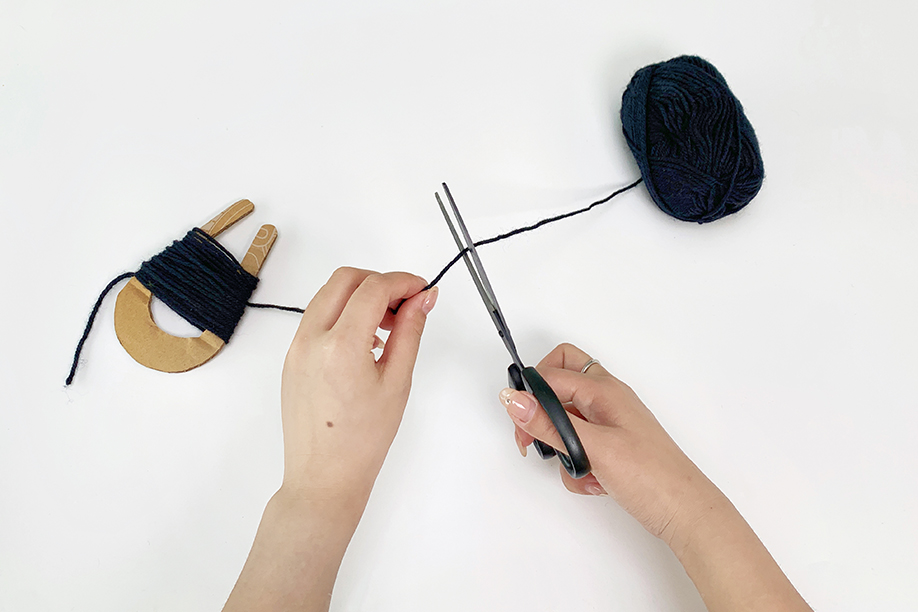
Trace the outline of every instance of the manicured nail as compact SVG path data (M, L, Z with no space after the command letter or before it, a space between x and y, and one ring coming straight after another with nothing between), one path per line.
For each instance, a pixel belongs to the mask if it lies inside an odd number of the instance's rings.
M528 396L518 391L512 391L504 401L510 416L515 419L524 424L529 422L532 418L535 412L535 405L532 399Z
M521 455L525 458L527 455L527 449L522 443L518 431L514 430L514 437L519 450Z
M373 349L384 349L385 347L385 342L377 336L374 335Z
M597 484L592 483L585 486L585 490L591 495L598 496L602 496L606 494L602 487Z
M429 314L434 307L436 303L438 294L438 288L436 286L427 291L427 295L422 305L422 310L425 314Z

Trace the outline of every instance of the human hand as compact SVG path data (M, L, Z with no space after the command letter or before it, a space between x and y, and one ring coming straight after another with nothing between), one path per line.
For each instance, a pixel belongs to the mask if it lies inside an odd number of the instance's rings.
M562 481L570 491L582 494L609 494L652 534L664 540L677 556L711 612L735 610L764 611L784 610L805 612L811 610L734 506L680 449L634 392L597 363L581 374L581 368L591 360L588 354L569 344L559 345L536 366L566 409L592 463L592 474L575 481L561 468ZM533 395L505 388L499 395L516 426L515 436L522 452L536 438L563 452L564 448L546 412L538 407Z
M287 355L282 376L282 410L285 462L282 490L293 496L330 503L340 511L355 510L359 519L384 459L398 429L410 389L412 373L426 319L437 299L437 288L418 294L427 284L418 276L400 272L382 274L350 268L339 268L309 303ZM379 328L391 330L378 361L371 351L383 344L375 334ZM406 299L395 315L389 308Z
M565 407L591 461L592 473L576 481L562 468L560 472L564 486L574 493L592 495L609 494L651 533L671 544L682 528L692 524L709 503L722 497L720 492L682 451L632 390L597 363L583 373L579 372L591 357L571 344L560 344L536 366ZM549 418L530 393L505 388L499 395L516 426L515 435L522 454L535 438L563 452L564 448Z

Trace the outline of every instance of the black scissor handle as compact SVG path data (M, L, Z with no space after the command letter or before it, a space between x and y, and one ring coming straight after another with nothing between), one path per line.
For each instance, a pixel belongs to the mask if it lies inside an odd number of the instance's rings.
M515 364L511 364L508 369L508 377L510 386L517 390L526 390L526 386L521 372ZM537 439L533 443L533 444L539 456L544 460L550 459L557 454L554 448Z
M566 411L549 385L534 367L526 367L521 371L514 363L508 367L508 381L514 389L528 391L534 395L551 420L565 447L567 454L559 452L550 446L538 440L533 441L537 451L543 459L548 459L557 454L566 471L574 478L582 478L590 472L590 465L587 455Z

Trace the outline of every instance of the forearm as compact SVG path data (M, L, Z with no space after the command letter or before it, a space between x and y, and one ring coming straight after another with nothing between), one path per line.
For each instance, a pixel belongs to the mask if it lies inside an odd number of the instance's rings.
M812 611L784 574L757 536L729 500L716 489L698 503L694 516L669 543L697 588L710 612L755 611Z
M328 608L335 579L346 548L356 528L363 506L337 507L326 500L313 500L282 488L268 501L250 553L237 582L224 608L225 612L240 610L251 611L300 610L308 612L325 612Z

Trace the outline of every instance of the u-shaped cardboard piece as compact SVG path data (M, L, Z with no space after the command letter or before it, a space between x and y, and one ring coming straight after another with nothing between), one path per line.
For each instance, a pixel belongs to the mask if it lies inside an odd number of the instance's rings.
M114 320L117 337L124 348L138 363L155 370L174 373L185 372L204 364L215 356L226 343L210 331L205 331L198 337L176 337L160 329L153 319L151 308L152 293L133 276L118 295L115 307ZM261 227L241 262L241 267L254 276L258 274L277 237L275 226L266 224ZM253 203L244 199L235 203L200 228L215 239L221 233L254 211Z

